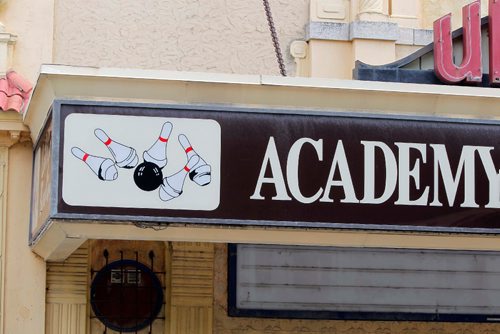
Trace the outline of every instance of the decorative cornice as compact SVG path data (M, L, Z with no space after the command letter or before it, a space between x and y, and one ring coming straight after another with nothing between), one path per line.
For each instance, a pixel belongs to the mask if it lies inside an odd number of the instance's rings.
M385 22L356 21L350 23L350 40L357 39L368 39L385 40L396 41L399 37L399 29L397 23Z
M2 32L0 28L0 43L14 44L17 40L17 35L12 34L10 33Z
M327 22L319 22L311 21L306 28L306 40L317 39L322 40L345 41L350 41L354 39L370 39L394 41L398 44L413 45L426 45L432 42L432 30L404 28L399 28L397 24L392 22L358 21L349 23Z
M20 143L25 142L30 140L30 138L28 132L14 131L0 131L0 147L10 147L17 143Z
M0 112L0 147L9 147L19 142L24 142L32 140L29 134L29 128L23 124L22 117L19 113L11 111L5 112Z

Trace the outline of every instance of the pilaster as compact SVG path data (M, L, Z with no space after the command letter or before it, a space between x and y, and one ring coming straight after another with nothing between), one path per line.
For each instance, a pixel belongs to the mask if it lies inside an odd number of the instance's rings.
M46 302L46 323L45 334L86 334L87 324L88 320L87 313L87 296L89 271L88 264L89 252L88 247L88 243L85 243L67 259L62 262L49 262L47 265L47 275L46 279L47 283Z
M0 234L0 303L0 333L3 333L4 324L5 304L5 281L4 277L5 269L5 246L6 224L6 193L8 157L8 146L0 146Z
M373 65L378 65L390 63L411 53L417 49L432 42L432 30L421 28L421 0L310 0L310 17L306 29L305 41L296 41L291 44L290 51L297 65L297 75L327 78L352 79L352 70L357 60Z
M374 21L387 21L387 13L384 9L384 0L359 0L359 7L358 16L359 20Z
M9 112L3 112L0 118L0 334L5 333L6 297L5 296L6 282L5 278L6 268L6 246L7 224L7 190L8 178L9 148L18 142L22 142L29 140L27 136L27 129L21 122L21 118L17 113ZM0 44L2 34L0 32ZM0 29L1 31L1 22Z

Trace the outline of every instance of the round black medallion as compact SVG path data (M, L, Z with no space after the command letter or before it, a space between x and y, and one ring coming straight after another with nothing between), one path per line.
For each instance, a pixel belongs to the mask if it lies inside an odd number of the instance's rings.
M133 332L141 330L151 324L157 316L160 311L163 304L163 290L159 280L153 271L143 264L139 262L131 260L120 260L108 264L97 273L91 284L91 305L94 312L98 319L110 329L121 332Z

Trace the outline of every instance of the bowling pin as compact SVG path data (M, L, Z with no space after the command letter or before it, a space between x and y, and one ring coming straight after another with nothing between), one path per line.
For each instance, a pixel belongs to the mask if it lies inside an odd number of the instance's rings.
M111 181L115 180L118 176L118 172L114 162L111 159L90 155L77 147L72 147L71 151L74 156L86 163L87 166L97 175L100 180L107 181Z
M170 176L163 179L163 183L160 187L159 194L160 200L167 201L180 196L182 192L185 179L188 174L192 169L199 161L199 156L192 156L189 160L183 169L176 173Z
M184 134L180 134L178 139L186 154L188 160L195 156L199 157L198 163L194 166L189 174L191 180L197 184L201 186L205 186L211 182L211 166L206 163L207 162L200 157L192 147L188 139Z
M171 122L167 122L163 124L160 134L158 138L152 146L146 151L144 151L143 156L144 161L156 164L160 169L166 166L167 162L167 152L166 154L168 140L173 127Z
M129 147L114 141L101 129L97 128L99 129L95 129L95 136L106 145L108 149L112 154L117 166L122 168L126 168L128 169L133 168L137 165L139 160L136 151L131 147Z

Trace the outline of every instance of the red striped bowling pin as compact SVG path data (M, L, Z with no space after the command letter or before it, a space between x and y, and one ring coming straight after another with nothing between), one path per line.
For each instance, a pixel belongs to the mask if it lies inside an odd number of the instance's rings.
M123 168L133 168L137 165L139 160L136 151L131 147L129 147L112 140L102 129L96 129L94 133L98 139L106 145L108 149L112 154L117 166Z
M198 163L193 167L191 172L189 173L190 179L200 186L205 186L211 182L211 166L206 163L206 161L201 158L192 147L188 139L184 134L180 134L178 138L179 142L183 148L187 156L188 161L192 157L196 156L200 157Z
M159 196L162 201L167 201L180 196L182 192L185 179L188 174L192 169L199 161L199 156L192 156L189 160L183 169L176 173L168 177L164 178L159 190Z
M100 180L107 181L111 181L115 180L118 176L118 172L114 162L108 158L104 158L90 155L77 147L72 147L71 151L74 156L81 160L97 175Z
M172 123L166 121L163 125L159 136L155 143L146 151L143 153L143 157L144 161L156 164L160 169L166 166L167 162L167 145L169 137L173 127Z

